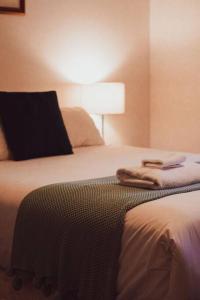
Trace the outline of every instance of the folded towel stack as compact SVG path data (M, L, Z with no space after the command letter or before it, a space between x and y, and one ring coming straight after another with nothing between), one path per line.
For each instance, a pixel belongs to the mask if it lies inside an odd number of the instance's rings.
M192 184L200 182L200 165L193 163L186 163L183 165L180 164L185 161L185 157L176 155L176 157L171 157L170 161L169 157L165 160L144 160L141 167L125 168L119 169L116 174L121 184L135 187L153 189L160 189L173 188Z
M186 157L182 155L174 154L169 154L169 155L162 159L147 159L142 161L142 165L145 167L148 167L162 169L162 170L179 167L183 166L182 164L186 159Z

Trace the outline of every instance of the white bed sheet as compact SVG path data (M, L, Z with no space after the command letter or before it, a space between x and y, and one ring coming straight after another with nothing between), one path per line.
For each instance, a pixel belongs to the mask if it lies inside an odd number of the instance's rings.
M200 300L200 294L200 191L178 195L174 195L140 205L128 212L125 219L124 233L122 239L122 248L120 258L120 268L118 278L118 295L117 300ZM74 155L44 158L20 162L6 161L0 163L0 266L7 267L9 263L10 254L14 225L18 207L21 201L26 194L34 189L44 185L59 182L70 181L114 175L118 168L137 165L145 158L154 158L164 152L155 150L125 146L121 147L106 146L77 148ZM188 154L187 160L200 160L200 156Z

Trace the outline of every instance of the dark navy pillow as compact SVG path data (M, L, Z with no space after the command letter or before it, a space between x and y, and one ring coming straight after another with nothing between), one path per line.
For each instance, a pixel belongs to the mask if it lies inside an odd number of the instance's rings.
M73 153L71 144L63 122L61 113L58 105L57 96L55 91L50 91L48 92L0 92L0 116L7 143L11 151L14 160L23 160L41 157L58 155L71 154Z

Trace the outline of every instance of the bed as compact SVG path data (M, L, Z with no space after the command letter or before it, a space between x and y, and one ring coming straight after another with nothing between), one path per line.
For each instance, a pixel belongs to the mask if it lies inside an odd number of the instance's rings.
M140 205L126 213L122 243L121 253L119 259L120 266L117 283L117 300L190 300L200 300L200 256L199 252L200 246L200 190L189 193L174 195ZM14 225L19 205L25 195L36 188L53 183L73 181L114 175L118 168L139 164L143 158L156 158L161 152L157 150L124 146L112 146L98 145L100 146L80 147L74 149L74 155L40 158L18 162L10 160L0 162L0 267L1 271L0 282L0 300L24 300L35 299L42 300L46 298L41 293L30 286L18 292L13 291L10 279L4 274L9 263ZM187 160L200 160L198 155L187 154Z
M154 159L165 153L157 150L124 146L109 146L105 145L91 118L82 108L69 108L60 111L55 90L47 92L31 92L27 93L17 92L0 92L0 111L2 127L0 127L0 282L0 300L42 300L46 299L41 291L34 289L31 284L18 291L14 291L11 283L12 279L5 275L10 263L15 223L20 204L25 196L39 187L44 187L50 184L65 182L76 182L82 180L112 176L116 174L117 169L127 167L140 165L143 159ZM200 190L168 196L139 205L127 212L125 216L121 241L121 249L119 257L119 270L117 275L116 300L200 300L200 257L199 253L200 245ZM200 156L186 153L187 161L200 161ZM54 300L54 294L49 299Z

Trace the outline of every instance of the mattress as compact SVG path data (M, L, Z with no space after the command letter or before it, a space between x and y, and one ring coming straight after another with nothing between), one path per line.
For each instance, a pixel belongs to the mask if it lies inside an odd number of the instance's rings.
M200 191L174 195L140 205L126 213L122 243L121 254L119 259L120 267L117 285L117 300L176 300L196 300L200 299L200 251ZM73 181L114 175L118 168L132 166L140 164L143 158L155 158L164 152L157 150L124 146L93 146L89 147L76 148L73 155L42 158L20 162L8 161L0 162L0 268L5 270L9 264L14 226L18 208L25 195L36 188L52 183ZM187 154L187 160L200 160L198 155ZM0 296L6 297L4 289L0 282ZM25 299L34 299L30 292L30 298L27 291ZM22 299L13 296L5 300ZM39 299L45 299L41 294Z

